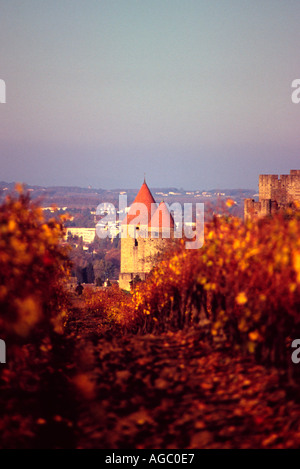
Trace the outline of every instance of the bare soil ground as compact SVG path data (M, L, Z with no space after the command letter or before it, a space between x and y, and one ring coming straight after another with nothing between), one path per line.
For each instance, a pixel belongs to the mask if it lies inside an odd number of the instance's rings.
M70 372L76 391L76 445L80 448L107 448L120 449L141 448L156 449L219 448L300 448L300 402L297 394L284 387L276 370L258 366L252 358L246 358L234 353L223 346L212 346L207 339L204 330L182 331L155 336L151 335L139 336L117 334L101 323L101 319L93 314L86 314L79 301L73 311L68 327L74 342L73 361L76 365Z

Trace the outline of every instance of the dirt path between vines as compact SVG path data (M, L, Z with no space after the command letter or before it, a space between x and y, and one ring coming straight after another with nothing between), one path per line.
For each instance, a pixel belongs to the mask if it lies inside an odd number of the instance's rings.
M202 331L168 333L157 336L152 335L140 336L115 334L107 328L104 335L100 318L86 312L78 301L69 320L68 330L74 341L74 363L68 366L69 379L76 390L76 447L81 448L130 449L135 448L162 449L233 448L300 448L300 404L280 384L277 372L257 365L251 358L245 358L221 348L217 350L206 341Z

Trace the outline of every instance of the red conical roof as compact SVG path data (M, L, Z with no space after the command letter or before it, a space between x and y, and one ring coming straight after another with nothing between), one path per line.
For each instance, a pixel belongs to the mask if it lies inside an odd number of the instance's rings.
M146 225L150 222L152 211L151 213L152 208L152 204L156 204L155 200L153 197L149 188L144 179L144 182L141 187L133 203L133 204L137 203L144 204L148 210L148 214L145 220ZM129 224L132 220L136 218L140 215L140 211L135 207L131 206L128 213L122 223L125 224Z
M153 215L149 224L152 228L168 228L173 229L175 225L173 217L170 212L165 202L163 201L162 201Z

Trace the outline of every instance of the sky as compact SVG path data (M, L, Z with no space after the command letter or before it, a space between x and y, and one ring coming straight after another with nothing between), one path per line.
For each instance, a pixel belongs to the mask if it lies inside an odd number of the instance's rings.
M0 0L0 78L6 83L6 104L0 103L0 180L9 182L16 181L39 185L73 185L108 189L140 187L145 175L150 187L175 187L188 189L257 188L259 174L288 174L291 169L300 169L300 104L294 104L291 99L293 79L300 78L300 0L19 0Z

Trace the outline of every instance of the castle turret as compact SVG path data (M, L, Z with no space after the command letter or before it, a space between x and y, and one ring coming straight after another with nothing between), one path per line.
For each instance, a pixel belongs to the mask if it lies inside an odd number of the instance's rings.
M156 261L158 253L162 251L167 238L171 237L174 230L174 221L166 205L163 201L158 207L149 189L144 179L144 181L128 213L122 223L121 246L121 261L119 281L120 288L130 290L130 284L137 277L142 280L146 278Z
M165 202L163 200L159 205L152 217L149 224L149 230L152 237L157 238L155 237L170 238L174 231L175 225L174 220Z
M140 280L144 280L154 265L158 252L162 249L165 238L170 237L170 235L162 236L162 230L165 235L168 221L170 227L169 232L174 229L174 221L165 203L161 203L158 208L145 179L135 199L122 223L121 244L121 262L119 282L120 287L126 290L130 290L130 285L137 276ZM152 228L156 230L158 236L152 235Z
M133 223L134 219L141 215L142 224L148 225L150 221L153 214L157 207L155 200L145 180L144 181L128 213L122 223L122 225L129 225ZM142 204L147 210L142 214L139 213L139 209L138 204ZM140 221L137 222L141 225Z

